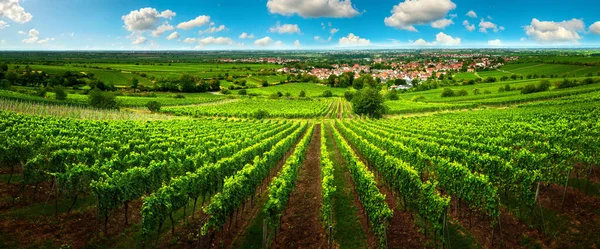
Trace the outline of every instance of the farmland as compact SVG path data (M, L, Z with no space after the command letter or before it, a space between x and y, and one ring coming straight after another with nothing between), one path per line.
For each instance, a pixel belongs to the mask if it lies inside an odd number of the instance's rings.
M32 55L9 64L5 75L13 74L0 92L0 248L329 248L569 248L600 248L600 104L600 79L595 72L597 66L538 62L527 59L489 70L448 72L454 79L430 77L401 90L390 90L389 83L365 73L355 78L347 73L322 80L308 73L275 72L286 65L260 63L220 62L207 55L210 61L195 61L195 56L179 53L180 63L167 53L145 55L116 53L112 56L67 54L50 63ZM318 60L339 55L313 54ZM354 82L344 87L337 85L351 78ZM55 65L72 56L73 63ZM371 106L380 107L381 112L367 112ZM45 71L30 77L30 71Z

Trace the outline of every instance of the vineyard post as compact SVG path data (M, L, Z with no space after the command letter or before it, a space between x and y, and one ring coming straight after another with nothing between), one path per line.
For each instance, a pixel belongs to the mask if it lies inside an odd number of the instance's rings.
M328 230L329 230L328 239L328 248L331 249L332 249L333 243L333 226L331 225L329 225Z
M267 245L266 246L267 242L267 220L265 217L263 220L263 227L262 244L262 248L265 249L266 249Z
M571 170L569 170L568 173L567 178L566 176L565 184L563 192L563 195L561 203L561 211L564 210L564 203L566 195L567 188L568 184L568 181L570 177Z
M589 170L587 176L587 180L585 194L587 195L589 191L590 180L592 172L593 166L593 165L590 161L589 166Z

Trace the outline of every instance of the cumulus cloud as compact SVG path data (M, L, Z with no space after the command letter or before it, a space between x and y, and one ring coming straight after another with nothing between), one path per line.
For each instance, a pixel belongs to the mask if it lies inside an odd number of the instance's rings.
M197 39L195 38L187 38L183 40L184 43L193 44L191 43L196 43Z
M195 27L202 26L207 24L210 23L210 16L202 15L201 15L192 20L185 22L179 23L177 26L177 28L186 30L191 29Z
M199 33L201 34L210 33L215 33L226 30L227 28L226 29L225 25L215 26L213 25L208 28L209 29L203 30L202 29Z
M339 31L340 30L336 28L332 28L330 31L330 34L333 35Z
M353 17L359 14L358 10L352 5L351 0L273 0L268 0L267 7L270 13L273 13L285 15L291 15L296 14L305 18L310 17L310 18L323 17L346 18Z
M475 26L474 24L470 24L469 21L465 20L463 22L463 26L469 31L471 32L475 30Z
M161 13L159 16L166 19L170 19L171 21L172 17L175 17L176 15L176 13L170 10L166 10L162 12Z
M29 44L36 43L39 39L39 32L35 29L31 29L28 34L28 38L22 40L23 43Z
M281 25L278 23L277 22L276 26L270 28L269 31L273 33L286 34L292 34L296 33L301 34L301 32L297 24L285 24Z
M489 46L498 47L499 47L503 46L502 42L500 41L502 40L496 39L494 40L489 40L488 43Z
M18 31L18 34L22 35L26 35L27 33L23 31Z
M477 18L477 16L476 12L475 12L472 10L471 10L465 14L469 17L473 18Z
M146 7L148 8L142 8L139 10L133 10L128 14L121 17L124 22L124 26L127 30L132 31L139 31L152 30L156 27L158 23L160 18L170 18L176 14L169 10L164 11L160 13L155 9Z
M140 36L132 40L132 44L135 45L139 45L143 44L147 42L147 38L142 36Z
M261 46L263 47L271 45L273 42L273 40L268 36L265 37L260 39L257 39L254 43L255 46Z
M277 42L276 40L275 44L274 42L275 46L279 47L283 46L283 42L278 40Z
M254 37L254 35L253 34L249 34L245 32L242 32L239 37L241 39L253 39Z
M488 28L489 29L493 30L493 32L498 32L499 29L497 25L494 23L487 21L486 21L482 18L479 24L479 30L480 32L487 33Z
M152 36L158 37L165 33L166 31L170 31L174 30L174 27L167 22L164 23L164 24L156 28L156 30L152 31Z
M410 44L416 46L433 46L437 45L444 46L455 46L460 45L461 41L461 38L455 38L448 35L442 32L441 32L436 35L436 40L433 42L427 42L427 41L423 39L419 39L415 41L409 41Z
M294 43L294 47L301 47L301 44L299 40L295 40Z
M600 21L599 21L597 22L596 22L589 27L590 32L594 34L600 34Z
M20 6L19 1L20 0L0 0L0 17L5 17L15 22L20 23L25 23L30 21L31 20L33 16L31 14L26 12L24 8Z
M215 37L209 36L211 37L200 38L198 39L198 43L200 46L213 45L229 45L233 44L233 40L231 38L225 37Z
M11 26L9 25L4 21L0 20L0 30L4 29L5 28Z
M566 21L559 22L547 21L540 21L533 17L531 24L524 27L526 33L528 37L542 43L563 42L576 42L581 39L579 32L583 32L585 29L585 25L581 19L573 19Z
M170 34L170 35L166 37L167 40L171 40L178 39L181 37L179 33L176 31Z
M456 4L449 0L406 0L393 7L391 16L385 18L384 22L386 26L394 27L400 29L417 32L417 30L413 25L422 25L431 23L435 21L443 19L447 16L448 12L456 8Z
M354 46L361 45L359 46L366 45L370 45L370 40L364 38L360 38L360 37L353 34L354 33L349 33L348 36L340 38L339 40L339 44L343 46Z
M453 19L442 19L435 21L431 23L432 28L443 29L452 24L454 24L455 23L451 20Z

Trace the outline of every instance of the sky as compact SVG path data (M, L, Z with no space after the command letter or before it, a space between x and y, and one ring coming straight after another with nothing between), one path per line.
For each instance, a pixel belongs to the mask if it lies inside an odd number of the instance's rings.
M0 0L0 50L202 50L357 49L474 48L596 47L600 47L600 4L595 0L353 0L125 0Z

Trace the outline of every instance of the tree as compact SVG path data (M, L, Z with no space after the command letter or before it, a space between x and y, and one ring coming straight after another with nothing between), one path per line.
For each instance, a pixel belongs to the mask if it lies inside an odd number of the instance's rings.
M476 95L480 94L480 90L477 88L475 88L472 90L474 95Z
M161 103L157 101L151 101L147 103L146 106L151 112L156 112L160 111L161 107Z
M118 103L116 99L115 95L109 92L103 92L98 89L94 89L89 92L88 99L90 106L95 107L93 108L108 109L119 109Z
M139 83L139 80L137 78L133 78L131 84L131 88L134 89L134 93L135 91L138 87Z
M355 92L353 91L348 90L344 92L344 97L347 101L351 101L353 98L355 94Z
M64 87L60 85L58 85L54 87L55 99L58 100L65 100L67 97L67 93L65 91Z
M2 63L1 65L0 63L0 71L4 72L8 71L8 65L6 63Z
M269 85L268 81L267 80L263 80L262 83L262 87L268 87Z
M396 90L390 90L392 91L388 91L387 95L387 99L392 100L399 100L399 98L398 94Z
M302 98L306 97L306 92L303 90L301 90L299 94L299 97Z
M371 118L381 118L385 114L387 110L384 104L384 98L377 89L373 88L365 88L356 93L352 99L353 110L356 114L361 115L367 115Z
M326 90L322 93L322 97L332 97L333 95L331 91L330 90Z
M11 82L10 81L6 79L2 79L1 81L0 79L0 89L9 89L11 85Z
M247 95L247 90L245 89L240 90L238 91L238 95Z

